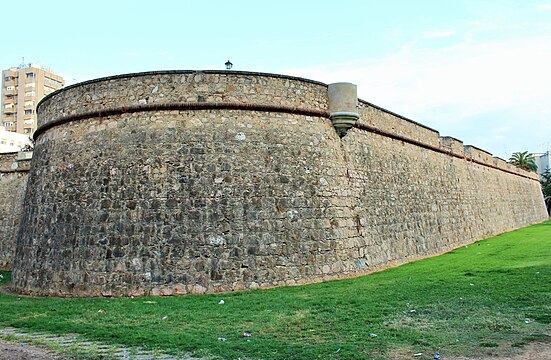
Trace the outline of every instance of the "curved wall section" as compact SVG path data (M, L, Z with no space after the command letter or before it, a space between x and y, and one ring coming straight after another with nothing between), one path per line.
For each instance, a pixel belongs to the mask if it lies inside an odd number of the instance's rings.
M109 109L122 109L140 105L195 103L224 103L257 104L267 106L327 111L327 85L306 79L278 75L246 72L188 71L163 71L114 76L90 81L68 87L56 92L42 100L38 107L38 128L64 117L95 112L103 112Z
M358 106L359 121L340 138L329 120L327 86L318 82L277 75L236 72L203 72L179 71L126 75L90 81L51 94L39 106L39 126L18 237L11 285L21 293L67 296L96 296L159 295L212 292L305 283L369 273L379 268L430 255L491 235L543 220L547 217L538 181L532 174L514 170L482 150L463 146L459 140L439 137L438 132L362 101Z
M30 178L23 222L34 225L20 228L18 255L13 274L13 287L28 293L60 295L118 295L165 294L228 290L297 283L322 277L322 264L336 262L336 253L329 253L334 236L324 212L340 207L331 198L332 187L323 182L335 176L342 161L339 139L326 117L278 111L276 107L324 108L327 101L325 86L300 80L247 74L210 74L209 84L201 82L207 75L199 74L159 74L111 79L68 89L49 98L40 105L40 124L93 109L98 112L95 116L75 121L63 122L42 132L37 139L33 172ZM206 102L225 97L223 89L229 89L230 95L244 93L243 98L229 99L271 105L275 111L260 111L248 109L155 110L100 116L103 106L125 105L143 98L143 88L158 95L147 100L189 100L204 94ZM170 84L170 91L163 96L165 84ZM189 81L175 90L173 84ZM301 94L294 101L290 93ZM72 106L74 98L80 106Z

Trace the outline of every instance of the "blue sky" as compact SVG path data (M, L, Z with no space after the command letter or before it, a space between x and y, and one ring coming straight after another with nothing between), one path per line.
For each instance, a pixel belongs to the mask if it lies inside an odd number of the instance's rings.
M300 76L326 82L348 81L356 83L361 98L434 128L443 135L452 136L507 159L513 151L542 152L551 148L551 0L532 1L526 0L369 1L336 0L222 1L139 1L44 1L26 0L38 10L24 13L25 33L14 37L4 36L0 64L3 69L20 64L21 59L48 67L65 78L68 84L108 75L163 69L223 69L225 60L231 59L236 70L268 72ZM0 6L4 28L10 28L8 14L22 15L21 11L3 1Z

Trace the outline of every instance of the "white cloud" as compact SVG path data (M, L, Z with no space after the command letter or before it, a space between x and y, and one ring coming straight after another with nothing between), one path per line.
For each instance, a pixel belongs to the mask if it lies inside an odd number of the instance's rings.
M551 114L549 110L549 98L551 91L551 36L543 34L538 37L475 42L467 40L442 48L426 48L416 44L404 46L400 51L380 59L365 59L333 64L327 64L315 68L293 69L292 74L327 82L349 81L358 84L359 97L439 130L441 134L453 136L503 157L505 147L510 147L509 151L542 151L531 148L551 137Z
M536 8L539 11L551 11L551 3L544 3L537 5Z
M426 32L422 34L422 37L426 39L439 38L444 38L451 37L457 34L457 32L453 30L440 30L436 31Z

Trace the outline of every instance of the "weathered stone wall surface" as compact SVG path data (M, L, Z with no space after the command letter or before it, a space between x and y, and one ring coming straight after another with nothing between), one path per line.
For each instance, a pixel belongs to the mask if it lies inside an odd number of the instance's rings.
M80 114L92 111L103 111L108 108L130 106L140 104L154 104L188 102L198 102L219 103L223 102L257 104L327 110L327 85L309 80L272 74L257 74L253 76L248 73L239 72L193 71L174 71L172 72L156 72L115 76L107 79L93 80L65 88L54 96L45 98L38 108L39 115L38 126L65 116Z
M364 101L359 102L360 117L359 122L369 125L382 130L398 134L405 137L430 145L440 147L439 132L430 128L377 107Z
M383 266L433 254L493 234L543 220L547 217L538 182L528 173L496 168L504 165L472 147L466 153L459 140L439 137L439 133L361 101L359 108L361 122L340 139L327 116L327 87L323 84L282 76L226 72L168 72L115 77L68 88L49 97L39 106L39 123L46 127L39 131L26 197L12 277L14 289L24 293L72 296L162 295L221 291L304 283L367 273ZM275 109L263 111L247 108L185 108L95 114L89 111L134 105L149 94L148 103L217 102L268 104ZM390 133L380 134L359 126L363 123ZM316 110L320 115L306 114L293 108ZM70 122L63 117L89 113Z
M26 187L26 183L30 166L30 160L18 160L18 152L0 154L0 189L2 189L2 195L0 198L0 270L10 270L12 266L12 262L15 252L16 237L20 221L20 214L22 213L23 201Z
M392 262L399 262L438 253L465 243L543 220L547 217L542 208L541 189L536 181L487 167L470 161L431 151L400 141L355 129L342 139L345 150L349 155L349 186L354 194L353 205L358 234L350 255L355 254L365 267Z

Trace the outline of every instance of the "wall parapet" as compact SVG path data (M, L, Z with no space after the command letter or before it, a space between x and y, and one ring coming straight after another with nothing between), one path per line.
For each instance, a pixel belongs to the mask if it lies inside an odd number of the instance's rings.
M393 133L433 147L438 147L440 144L440 135L438 131L392 112L362 100L360 100L359 105L360 118L358 122L365 125L379 129L387 133Z
M418 146L425 149L448 155L454 157L467 160L471 162L508 173L530 179L540 182L537 174L514 167L507 163L505 164L491 156L492 154L469 145L464 146L464 152L460 152L456 146L453 150L449 146L455 146L461 141L448 137L443 141L447 144L454 144L448 145L434 146L418 140L372 126L358 122L353 126L359 129Z
M249 72L219 71L160 71L114 76L93 80L73 85L54 92L42 100L37 107L39 127L45 125L45 121L70 116L76 116L82 113L100 112L110 108L131 108L137 105L187 103L234 103L291 108L309 109L315 111L327 111L327 85L322 83L297 77ZM111 91L116 88L119 92Z
M539 181L537 174L513 166L505 161L496 160L491 153L472 145L464 145L462 141L450 136L440 136L438 131L400 115L363 100L359 99L359 107L361 116L355 126L372 132L376 132L382 135L408 142L435 151L445 153L449 155L467 159L476 163L517 175Z

